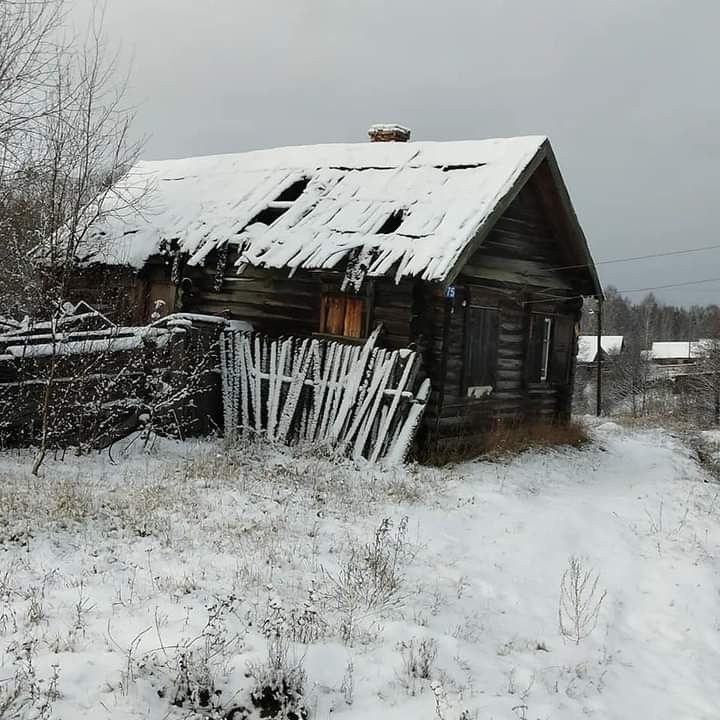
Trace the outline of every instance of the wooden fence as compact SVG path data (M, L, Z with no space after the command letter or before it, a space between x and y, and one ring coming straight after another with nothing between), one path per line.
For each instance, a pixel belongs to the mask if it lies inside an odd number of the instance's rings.
M276 340L260 333L225 331L221 343L221 361L225 435L229 437L251 432L285 444L298 443L330 446L355 458L365 458L373 462L382 459L389 464L402 462L406 457L419 424L430 392L430 382L426 378L415 393L420 360L416 352L408 349L390 351L376 347L378 330L361 346L312 338L287 337Z

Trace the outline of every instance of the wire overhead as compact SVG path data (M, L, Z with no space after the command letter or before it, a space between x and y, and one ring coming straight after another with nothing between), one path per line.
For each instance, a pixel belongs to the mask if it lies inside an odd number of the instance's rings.
M678 250L635 256L605 260L601 260L594 263L594 265L616 264L620 263L637 261L656 258L681 255L720 249L720 244ZM549 270L558 271L579 269L591 266L591 263L580 264L554 267L548 268Z

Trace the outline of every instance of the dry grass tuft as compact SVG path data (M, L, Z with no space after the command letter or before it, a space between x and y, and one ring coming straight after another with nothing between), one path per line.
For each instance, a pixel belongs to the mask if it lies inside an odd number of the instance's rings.
M590 437L585 426L578 421L534 420L533 421L498 423L482 434L466 434L455 439L446 446L430 451L424 459L427 464L441 466L481 456L489 460L496 460L519 454L528 450L557 447L581 447L590 442Z

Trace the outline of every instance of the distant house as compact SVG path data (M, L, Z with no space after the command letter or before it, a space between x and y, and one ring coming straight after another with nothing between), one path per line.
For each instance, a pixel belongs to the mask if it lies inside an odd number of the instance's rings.
M708 338L702 338L695 341L662 341L653 343L650 350L643 353L644 358L651 364L653 377L658 380L667 379L677 380L702 374L710 371L715 372L720 341ZM713 366L709 371L709 364Z
M576 351L576 327L584 296L600 296L602 291L590 253L548 140L544 136L457 142L407 142L410 132L396 125L371 128L372 142L280 148L229 155L139 163L117 189L120 197L151 187L145 211L108 219L93 230L103 249L88 266L80 283L86 291L92 284L93 273L125 273L128 297L139 299L137 318L147 317L154 308L211 314L244 321L270 336L296 335L360 343L381 323L381 343L388 348L414 347L422 354L424 374L431 379L432 392L424 420L425 438L450 444L460 437L481 432L497 420L569 416Z
M650 350L646 356L648 360L655 364L660 366L681 365L690 364L696 361L698 354L698 347L697 343L690 341L663 341L659 342L653 342Z
M578 338L578 344L577 361L578 365L588 365L597 363L598 349L598 342L597 335L580 335ZM603 360L618 355L622 352L624 341L624 336L620 335L606 335L601 337L601 346Z

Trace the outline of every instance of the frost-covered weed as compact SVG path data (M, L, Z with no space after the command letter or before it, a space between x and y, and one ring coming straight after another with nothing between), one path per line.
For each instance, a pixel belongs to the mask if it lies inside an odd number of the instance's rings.
M354 689L355 685L354 674L354 664L351 657L347 663L340 688L340 692L342 693L345 703L350 707L354 701Z
M61 478L48 483L49 499L49 514L51 519L60 522L80 522L92 513L92 492L88 486L87 479L82 480L77 477L73 478Z
M422 687L421 681L431 679L438 650L437 643L433 638L424 638L418 642L414 637L408 641L402 641L399 645L399 649L402 659L400 678L402 684L408 694L415 696Z
M254 706L259 710L261 717L295 720L303 720L308 717L305 696L306 674L303 665L303 658L295 655L288 634L288 627L286 615L279 600L273 599L270 605L271 612L263 626L263 632L267 641L267 659L263 662L249 663L248 672L253 680L251 699Z
M324 569L326 584L325 598L341 615L340 634L344 642L350 643L355 635L356 623L370 613L383 611L401 604L404 600L403 587L404 583L403 564L408 553L407 531L408 517L403 517L393 532L393 522L386 517L375 531L373 541L362 545L352 544L336 573Z
M216 598L206 606L207 620L199 635L184 639L173 645L168 645L164 642L162 630L163 619L155 612L155 631L159 648L142 655L134 662L133 677L147 677L160 698L166 698L171 705L205 716L213 712L223 717L227 709L222 687L228 677L230 660L243 646L243 637L247 624L242 621L243 633L239 632L236 623L230 622L233 618L240 620L238 615L242 600L232 594Z
M0 683L0 720L49 720L52 715L53 702L60 697L58 686L60 671L58 664L51 665L51 675L45 679L38 675L34 661L37 650L37 641L33 638L29 637L23 640L8 645L7 652L12 659L13 672L11 676L3 679Z

